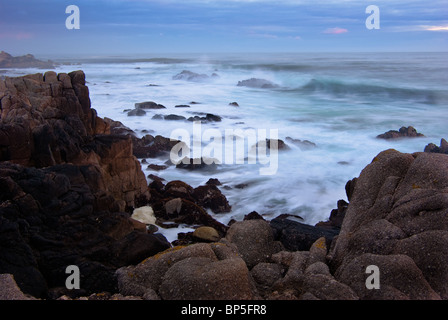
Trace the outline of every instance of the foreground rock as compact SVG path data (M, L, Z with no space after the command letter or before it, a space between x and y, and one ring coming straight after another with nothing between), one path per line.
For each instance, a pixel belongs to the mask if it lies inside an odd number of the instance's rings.
M0 161L8 161L26 166L33 166L39 168L69 163L79 166L89 166L92 177L89 181L95 185L95 192L105 192L110 194L118 201L122 201L122 208L134 206L136 198L145 198L149 196L145 177L138 161L133 155L132 140L127 136L110 135L110 123L97 116L95 109L91 108L88 87L85 86L85 74L81 71L57 74L49 70L44 75L38 74L15 78L8 78L0 81L0 105L1 109L0 130Z
M21 290L36 297L52 297L59 287L65 288L65 268L69 265L77 265L82 275L82 290L73 294L84 294L107 290L113 292L116 288L116 279L112 276L118 267L138 262L148 256L170 247L165 238L139 229L130 218L132 208L147 204L150 196L146 180L138 161L133 155L131 135L110 135L110 126L113 122L99 118L91 107L84 73L80 71L60 75L50 71L45 73L0 80L0 104L1 108L0 131L0 273L12 274Z
M217 243L207 244L203 243L184 247L176 247L149 258L137 265L122 268L117 271L119 290L122 295L131 295L151 299L199 300L206 299L229 299L234 300L253 299L256 295L247 266L237 253L231 244Z
M350 285L361 299L448 299L448 232L448 155L429 153L403 154L394 150L388 150L381 153L363 170L356 183L342 226L341 231L333 245L328 256L330 269L334 270L336 279ZM377 265L383 275L381 279L381 290L367 290L363 283L366 279L359 274L368 265Z

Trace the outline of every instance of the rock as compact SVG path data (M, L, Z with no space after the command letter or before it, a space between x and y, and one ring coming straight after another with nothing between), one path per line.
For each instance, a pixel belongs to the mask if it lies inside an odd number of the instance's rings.
M280 150L286 150L290 149L289 147L283 140L279 139L266 139L266 143L265 145L267 149ZM258 148L264 145L261 144L261 146L260 145L261 142L257 142L257 144L253 147Z
M447 215L448 209L448 200L446 192L448 185L448 155L433 153L404 154L394 150L387 150L379 154L361 173L356 182L340 232L327 257L331 269L336 270L335 277L351 286L361 298L390 299L419 299L448 298L447 275L448 271L444 262L448 257L448 253L445 249L447 245L448 225ZM382 273L386 273L385 282L386 289L368 293L360 290L365 286L359 275L353 274L354 268L365 268L365 261L379 267Z
M252 211L252 212L244 216L243 220L254 220L259 219L264 220L263 216L262 216L258 213L256 211Z
M274 88L278 88L278 85L275 84L265 79L251 78L251 79L240 81L238 82L237 86L243 86L253 88L261 88L265 89Z
M149 224L155 224L156 220L153 209L149 206L146 206L134 209L133 213L131 216L131 218L138 221L148 225Z
M180 169L193 170L206 170L215 171L217 167L217 164L220 164L220 161L218 159L212 158L203 157L199 159L200 158L191 158L185 157L180 162L176 164L176 168Z
M143 109L149 110L156 109L165 109L166 107L160 104L156 103L152 101L147 101L145 102L135 103L135 108L138 109L142 110Z
M243 260L233 255L225 255L219 254L219 258L215 251L222 252L226 244L209 244L201 243L183 247L184 246L175 247L150 258L135 266L130 266L119 269L116 274L118 281L119 290L122 295L128 295L143 296L148 290L152 290L163 299L192 299L196 300L225 299L253 299L256 295L251 280L249 272Z
M250 272L251 275L255 282L258 292L264 297L268 296L272 291L272 287L276 282L282 278L283 274L283 268L279 265L274 263L270 263L262 262L254 266Z
M12 274L0 274L0 287L2 288L0 291L0 300L4 301L5 300L35 300L35 299L24 294L17 285Z
M173 80L183 80L197 82L201 82L205 81L209 79L209 76L205 74L200 74L186 70L184 70L178 74L174 76L173 75Z
M13 56L1 50L0 55L0 68L32 68L49 69L53 69L55 66L54 62L48 60L47 62L36 59L33 55L29 54L22 56L13 57Z
M271 228L266 221L257 219L258 220L249 220L236 222L230 226L225 238L231 243L235 244L241 257L246 263L249 269L250 269L260 262L268 262L271 256L275 253L280 251L284 248L279 242L274 240L274 236Z
M132 131L124 130L122 135L111 134L111 130L120 130L119 124L109 119L101 119L91 107L88 89L85 85L85 74L81 71L75 71L68 74L50 72L0 80L0 103L1 107L0 130L0 184L1 196L0 217L0 273L11 273L21 290L36 297L47 297L53 287L65 287L65 267L73 264L78 266L82 275L82 289L72 294L79 295L102 291L114 292L116 284L113 274L117 268L129 263L134 263L171 246L162 236L139 231L129 217L132 208L147 205L150 197L145 176L138 161L132 153Z
M146 111L142 109L134 109L130 111L126 114L129 116L144 116L146 115Z
M198 204L205 208L209 208L215 213L223 213L231 211L231 207L228 202L226 198L216 186L212 185L206 185L204 186L199 186L193 190L192 196Z
M314 226L309 225L288 219L288 215L281 215L270 221L270 225L274 231L275 239L281 242L286 249L296 251L308 251L316 240L322 237L326 238L326 243L327 247L330 247L332 240L339 232L339 228L333 228Z
M445 139L441 139L440 145L439 147L432 143L429 144L425 147L424 152L448 154L448 143Z
M208 114L205 115L205 117L196 116L192 117L190 117L186 120L190 121L195 122L193 121L210 122L221 122L222 120L222 118L220 116L208 113Z
M190 108L190 105L182 104L180 105L175 105L175 108Z
M187 119L183 116L171 114L169 115L164 116L164 120L185 120Z
M395 139L405 137L423 137L424 135L420 133L418 133L416 129L414 127L410 126L408 127L402 127L398 130L400 131L392 130L391 130L383 134L378 135L377 138L386 139Z
M332 210L328 221L322 222L317 223L315 226L320 227L341 228L348 206L348 203L344 200L339 200L337 204L337 209Z
M316 144L308 140L304 140L296 139L290 137L287 137L284 139L288 142L297 146L303 151L304 151L316 148L317 146Z
M315 297L322 300L357 300L359 299L357 295L353 289L349 286L336 280L334 277L328 274L314 273L309 273L304 279L302 289L305 293L303 294L311 294Z
M114 292L116 283L113 274L118 267L143 259L169 247L169 243L159 236L136 231L127 214L118 212L119 207L114 198L104 194L97 194L93 184L98 181L89 176L89 166L60 165L41 169L37 168L29 168L5 162L0 164L0 189L2 194L0 212L0 273L12 273L23 292L40 298L48 296L48 288L65 286L65 268L69 265L77 265L83 277L81 294L105 290ZM92 178L92 187L86 182Z
M149 164L147 168L147 169L156 170L154 171L159 171L164 170L168 168L166 165L159 165L153 164Z
M218 186L222 185L220 181L218 179L214 178L210 178L206 183L206 185L213 185Z
M135 137L132 138L133 144L133 153L135 157L140 158L155 158L161 156L167 155L175 145L183 142L176 140L172 140L168 138L158 135L154 136L148 134L140 139Z
M110 122L98 117L95 110L91 108L88 88L85 85L85 75L83 71L75 71L68 74L62 73L55 76L55 72L50 72L0 80L2 90L0 94L1 115L0 126L0 160L40 168L68 163L81 166L90 166L91 179L87 179L97 192L103 191L133 207L137 198L149 196L144 175L138 162L132 154L132 142L130 137L110 135Z
M405 255L378 255L365 253L352 260L342 269L338 270L336 276L342 282L350 286L361 299L378 300L403 300L407 299L416 300L426 299L433 300L439 300L440 296L431 288L422 273L409 256ZM367 289L365 284L366 280L366 268L370 265L378 266L380 273L380 290Z
M194 237L203 241L210 242L217 242L220 238L220 236L218 232L214 228L210 227L203 226L198 228L192 233Z
M239 107L239 104L236 102L233 102L229 103L229 106Z

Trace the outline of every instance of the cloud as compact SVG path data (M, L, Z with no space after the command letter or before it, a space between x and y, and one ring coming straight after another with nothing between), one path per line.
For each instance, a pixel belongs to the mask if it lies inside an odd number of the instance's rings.
M448 25L444 25L446 26L420 26L424 29L422 30L431 31L448 31Z
M410 32L429 31L433 31L439 32L448 31L448 25L441 25L437 26L433 25L412 25L408 26L397 26L389 27L389 30L393 32Z
M23 32L1 32L0 35L0 39L8 39L23 40L32 38L32 34L31 33Z
M329 28L323 31L322 33L329 34L340 34L347 33L348 31L347 29L335 27L336 28Z

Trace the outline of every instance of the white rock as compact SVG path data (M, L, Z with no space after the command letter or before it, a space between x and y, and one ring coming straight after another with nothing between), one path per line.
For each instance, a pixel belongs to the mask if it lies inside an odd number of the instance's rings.
M155 224L156 220L156 216L155 218L154 213L152 207L148 206L138 208L134 209L133 213L131 216L132 219L139 221L146 224Z

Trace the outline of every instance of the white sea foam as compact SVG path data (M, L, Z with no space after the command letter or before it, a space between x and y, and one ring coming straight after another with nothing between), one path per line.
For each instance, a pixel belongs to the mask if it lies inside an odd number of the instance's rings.
M109 62L90 61L81 65L58 67L57 72L68 72L80 68L86 73L92 104L100 116L119 120L142 136L146 132L168 137L176 129L183 128L192 134L192 123L188 121L153 120L152 116L174 114L188 117L209 113L221 116L223 121L203 124L204 130L212 128L220 130L225 138L225 129L278 129L279 138L289 143L290 150L279 151L278 170L274 176L259 176L260 164L238 164L219 166L216 172L189 171L177 169L173 166L163 171L155 172L144 168L146 174L153 173L167 180L182 180L195 187L204 183L210 178L218 178L224 185L221 189L232 206L232 212L213 216L226 224L232 218L239 219L254 210L271 218L283 213L297 214L303 217L306 223L314 224L321 220L326 220L339 199L346 199L344 186L346 182L356 176L381 151L392 147L403 152L423 151L424 146L431 142L438 143L441 138L447 138L448 66L444 54L417 54L404 56L399 54L367 55L360 54L342 55L321 54L313 55L298 55L244 56L223 57L204 56L198 58L177 56L175 61L167 59ZM393 141L376 139L376 135L411 124L426 137ZM167 109L149 110L144 117L128 117L124 109L133 109L136 102L153 101L164 105ZM251 78L265 79L280 86L273 89L238 87L237 82ZM215 73L219 76L200 82L173 80L174 75L186 70L210 76ZM286 137L312 141L317 146L303 151L300 146L286 141ZM168 159L148 159L154 163L163 163ZM190 104L190 108L174 108L181 104ZM240 107L230 106L229 102L237 102Z

